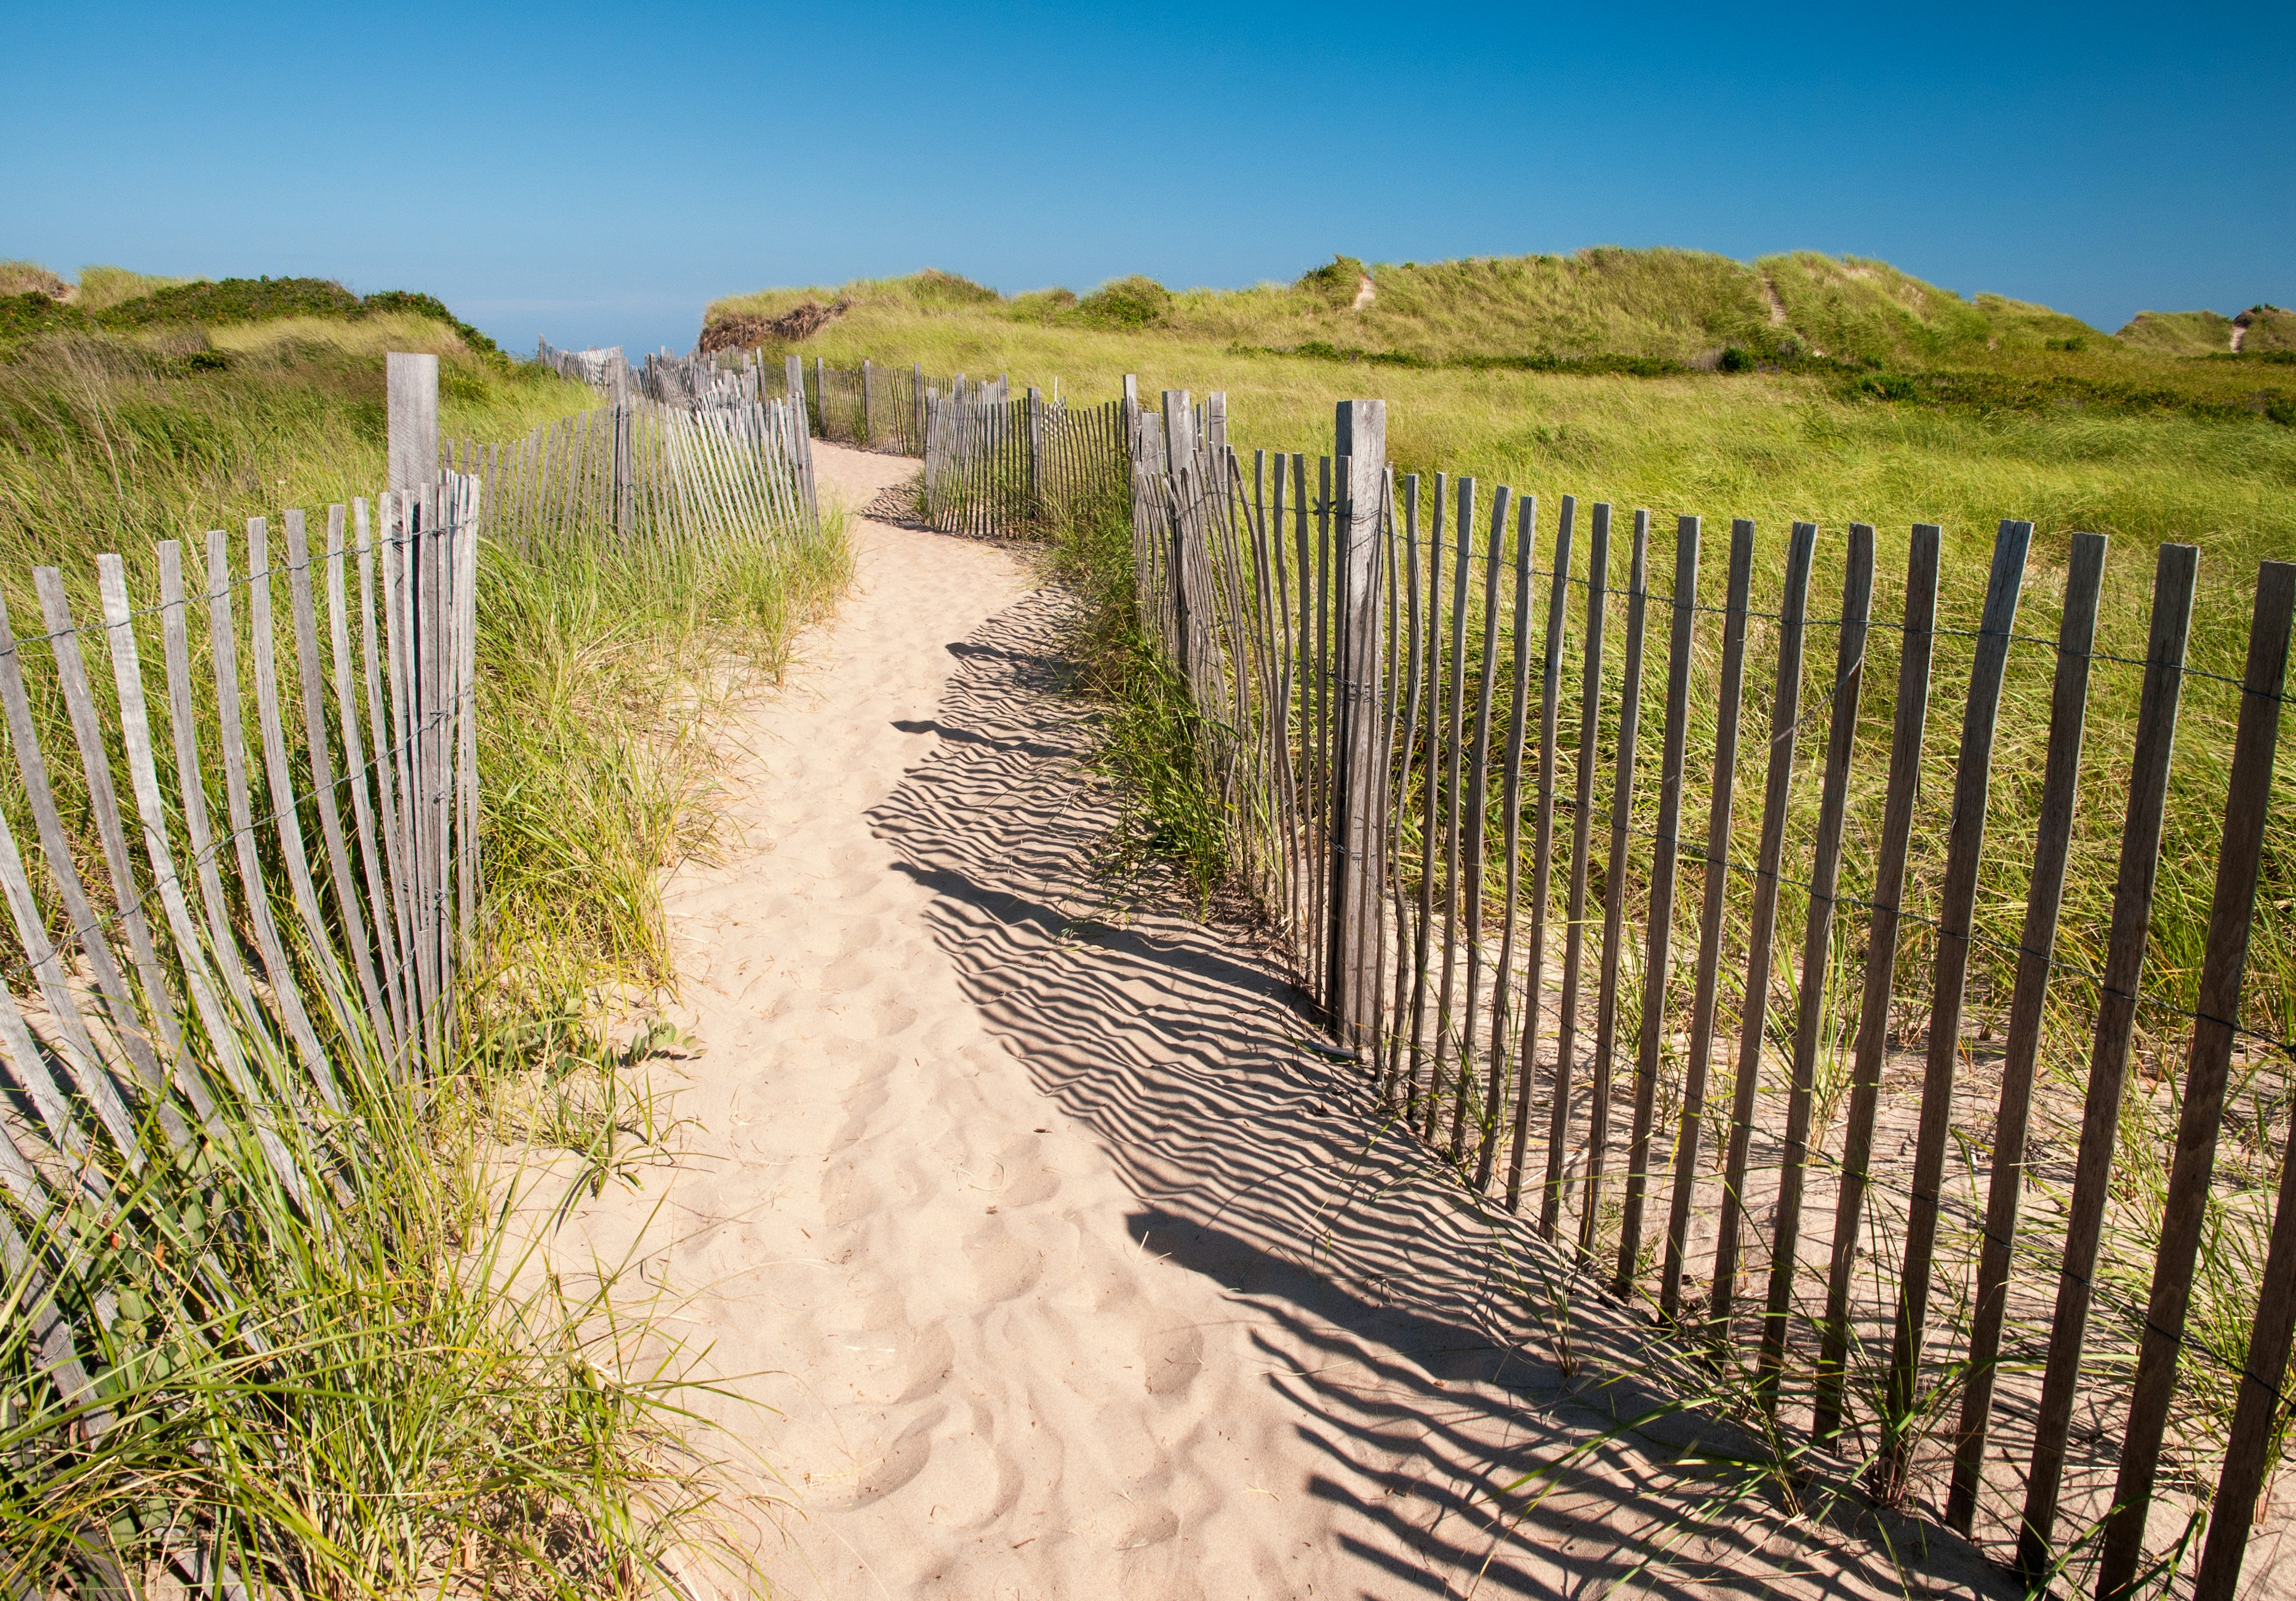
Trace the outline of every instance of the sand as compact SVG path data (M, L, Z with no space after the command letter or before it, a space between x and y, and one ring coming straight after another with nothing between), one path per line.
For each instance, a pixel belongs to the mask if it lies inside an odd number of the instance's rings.
M1903 1577L1864 1532L1787 1515L1773 1487L1718 1491L1715 1472L1681 1465L1684 1445L1745 1443L1625 1372L1646 1341L1638 1325L1586 1293L1516 1222L1468 1198L1382 1121L1246 929L1191 917L1151 872L1107 870L1108 798L1082 769L1089 707L1062 693L1069 601L1008 549L861 519L856 590L788 679L727 730L726 850L674 873L665 891L684 987L669 1014L703 1054L653 1062L652 1085L685 1121L640 1191L614 1186L577 1208L556 1254L636 1258L702 1363L735 1397L704 1407L770 1470L733 1474L742 1531L773 1593L796 1597L1374 1597L1600 1593L1617 1579L1669 1596L2014 1593L1933 1527L1892 1523ZM817 446L824 492L859 507L914 463Z

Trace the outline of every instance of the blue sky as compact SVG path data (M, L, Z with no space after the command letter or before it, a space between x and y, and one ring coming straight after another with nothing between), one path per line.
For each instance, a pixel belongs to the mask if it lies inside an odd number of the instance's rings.
M2039 300L2112 329L2137 310L2296 303L2296 6L1792 6L1123 5L617 6L38 4L6 0L0 79L10 129L0 172L0 256L201 275L319 274L360 289L428 289L506 342L689 347L709 298L745 289L945 267L1012 291L1144 272L1177 286L1288 278L1338 250L1380 261L1672 243L1744 258L1796 247L1880 257L1948 288Z

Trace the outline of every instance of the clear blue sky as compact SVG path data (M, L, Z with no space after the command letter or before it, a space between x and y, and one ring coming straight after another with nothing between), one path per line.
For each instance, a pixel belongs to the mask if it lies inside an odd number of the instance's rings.
M1011 291L1144 272L1177 286L1287 278L1337 251L1387 261L1662 242L1745 257L1798 247L1878 256L1947 287L2043 300L2111 330L2137 310L2296 303L2296 5L1697 7L1189 4L975 8L881 0L868 6L356 4L60 5L7 0L0 61L9 149L0 166L0 255L182 274L332 275L357 289L428 289L504 341L690 346L705 300L722 292L945 267Z

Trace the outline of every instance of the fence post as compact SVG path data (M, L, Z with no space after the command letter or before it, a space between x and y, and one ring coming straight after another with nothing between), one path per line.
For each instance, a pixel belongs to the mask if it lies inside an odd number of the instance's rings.
M389 488L397 490L415 490L435 483L438 473L438 357L434 355L390 352L386 357Z
M873 365L865 357L861 365L862 387L862 418L860 444L865 448L873 443Z
M612 467L612 490L616 533L627 540L634 535L635 497L632 472L632 419L630 408L618 398L611 407L614 428Z
M1335 580L1339 590L1341 687L1336 771L1332 787L1330 838L1333 841L1326 1005L1333 1027L1343 1039L1363 1041L1375 1030L1376 956L1365 909L1375 907L1369 889L1378 869L1377 802L1384 778L1378 740L1380 538L1386 463L1384 401L1341 401L1336 407L1334 454L1342 469L1334 521ZM1225 433L1224 395L1215 424Z
M1042 479L1044 415L1042 390L1031 385L1026 391L1027 432L1027 482L1030 515L1041 517L1044 509Z
M829 421L827 412L824 362L822 357L816 356L814 365L814 397L817 413L817 433L825 439L829 434Z
M1140 414L1138 380L1136 374L1126 374L1122 382L1121 418L1127 452L1136 452L1138 447L1137 433Z
M1195 614L1199 602L1205 599L1195 592L1193 565L1189 559L1187 530L1191 521L1178 497L1183 491L1182 473L1192 466L1194 454L1193 419L1186 390L1162 390L1162 415L1167 479L1172 495L1169 566L1171 573L1172 596L1179 647L1177 653L1182 671L1193 692L1197 692L1202 680L1195 669L1199 646Z
M912 390L914 415L915 432L920 456L924 453L927 422L925 382L921 363L913 364L913 386Z
M797 432L807 500L818 511L810 447L812 429L808 426L802 359L793 353L785 357L786 382L793 423Z

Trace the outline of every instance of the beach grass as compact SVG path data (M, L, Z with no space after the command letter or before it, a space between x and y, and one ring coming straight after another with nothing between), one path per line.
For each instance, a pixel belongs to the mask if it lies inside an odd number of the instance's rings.
M563 1193L614 1179L675 1121L634 1071L657 1039L643 1018L673 979L659 893L664 870L713 842L714 718L784 670L801 629L832 607L850 575L840 521L798 555L758 546L637 553L586 540L482 547L477 639L484 931L464 975L461 1050L429 1085L412 1087L356 1039L336 1069L351 1090L350 1116L296 1129L295 1170L331 1178L290 1195L259 1153L266 1108L230 1106L200 1162L108 1174L109 1197L20 1220L85 1267L77 1282L127 1285L114 1311L69 1304L75 1328L102 1329L101 1397L61 1409L45 1385L0 1382L0 1589L144 1585L161 1565L219 1564L262 1595L643 1595L676 1593L675 1567L709 1549L711 1479L674 1342L614 1265L585 1263L578 1292L553 1261L544 1227ZM375 494L385 480L384 351L439 355L442 435L504 442L597 401L589 389L468 346L452 326L406 309L359 315L46 333L0 351L0 579L15 618L37 617L31 568L57 565L78 596L99 552L120 551L140 586L153 543ZM27 1376L39 1367L37 1318L7 1318L0 1372ZM12 1257L2 1272L22 1306L53 1293ZM58 707L35 711L69 749Z

